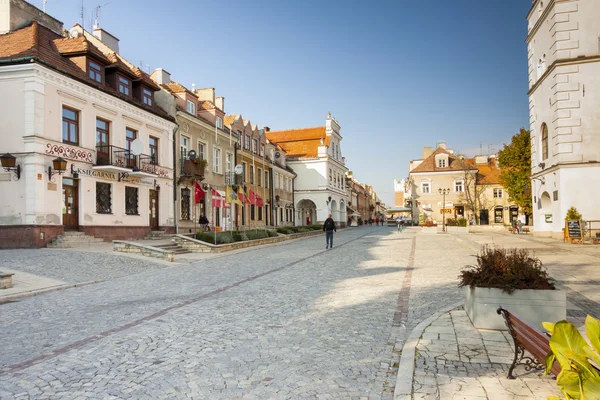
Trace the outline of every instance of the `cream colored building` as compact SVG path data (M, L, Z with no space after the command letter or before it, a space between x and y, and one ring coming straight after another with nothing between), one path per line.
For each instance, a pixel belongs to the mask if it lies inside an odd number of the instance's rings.
M531 134L533 216L536 235L562 237L566 212L572 206L576 207L585 220L600 220L600 212L596 201L600 196L600 77L600 8L598 0L534 0L528 16L528 35L526 39L528 50L530 126Z
M119 40L99 27L92 35L77 24L64 38L61 23L25 2L15 0L0 2L0 31L9 32L0 35L0 154L8 153L15 158L15 171L0 170L0 247L41 247L67 230L77 231L106 240L140 238L155 230L172 231L174 223L172 192L173 163L172 148L175 120L156 104L154 95L161 89L146 74L119 55ZM66 161L66 170L57 172L52 163L60 158ZM22 25L12 26L16 20Z

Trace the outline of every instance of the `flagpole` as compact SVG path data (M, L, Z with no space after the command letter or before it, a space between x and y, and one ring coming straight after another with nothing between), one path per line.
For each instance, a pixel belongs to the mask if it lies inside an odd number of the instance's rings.
M196 212L197 206L197 201L196 203L197 195L197 190L196 185L198 185L198 183L194 181L195 185L194 183L194 237L196 240L197 227L196 229L197 216Z

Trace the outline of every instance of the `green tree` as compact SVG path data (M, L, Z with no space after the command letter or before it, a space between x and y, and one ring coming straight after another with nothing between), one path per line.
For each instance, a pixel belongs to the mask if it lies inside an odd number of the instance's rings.
M530 131L523 128L521 128L519 133L513 136L510 144L505 144L503 149L499 152L498 159L501 170L500 177L500 182L504 187L509 195L510 200L522 208L525 213L531 214L532 210L531 181L531 148Z

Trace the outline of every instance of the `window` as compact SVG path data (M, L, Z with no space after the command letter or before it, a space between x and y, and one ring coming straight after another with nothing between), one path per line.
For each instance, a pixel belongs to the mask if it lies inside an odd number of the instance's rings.
M138 188L125 186L125 207L127 215L138 215Z
M260 155L263 156L265 155L265 144L261 143L261 146Z
M68 108L63 106L62 111L62 134L63 142L78 145L79 115L79 111Z
M258 220L262 220L262 207L257 207L258 211Z
M329 172L329 180L330 184L332 183L333 179L332 169L330 167Z
M221 149L220 149L216 147L214 148L213 167L213 172L219 174L221 173L220 162L221 164Z
M223 129L223 122L222 118L218 117L216 117L216 124L217 128L222 129Z
M196 106L194 102L187 100L186 103L186 109L188 113L195 115Z
M445 168L446 166L446 159L440 159L438 162L438 167L441 168Z
M119 75L118 80L118 91L123 94L127 96L130 96L130 86L131 84L129 80Z
M198 151L197 155L198 159L203 160L207 160L206 147L206 146L204 143L200 142L198 144Z
M149 145L150 155L154 163L158 164L158 139L154 137L150 136L149 139Z
M258 186L262 186L262 170L263 169L259 168L257 170L257 184Z
M279 175L279 187L282 189L284 189L283 182L283 176L281 175Z
M494 188L493 191L493 197L496 198L503 198L503 189L501 188Z
M226 156L226 172L232 172L233 170L233 154L231 153L227 153Z
M253 145L252 150L255 154L258 153L258 143L257 139L253 139L252 142Z
M180 152L182 157L187 157L188 146L189 140L187 137L183 136L181 136L180 141Z
M184 220L189 221L190 219L190 208L191 190L188 188L182 188L181 191L181 220Z
M454 189L455 193L460 193L464 192L464 181L462 180L458 180L454 182L455 185Z
M280 174L276 173L274 175L274 188L277 189L279 188L278 183L278 179L279 175Z
M249 135L245 135L245 142L244 147L246 150L250 150L250 137Z
M142 99L144 104L148 106L152 106L153 104L153 93L149 90L145 88L143 88L142 91Z
M264 178L265 186L267 188L269 188L269 172L267 171L265 171L264 176L265 174Z
M254 167L252 164L250 167L250 175L249 180L250 178L250 184L254 184Z
M280 208L280 221L282 222L284 221L283 216L283 208Z
M96 120L96 142L97 152L104 153L108 154L109 150L110 140L109 126L109 122L98 118Z
M430 183L428 182L422 182L421 185L421 193L426 194L430 193Z
M92 61L88 61L88 75L90 79L99 83L102 83L102 67L98 64Z
M250 208L251 213L250 218L251 220L255 220L255 206L253 205L251 205Z
M135 140L137 136L137 132L134 130L130 128L126 128L126 146L127 154L126 152L127 162L127 167L135 167L135 156L132 152L132 144L134 140Z
M96 212L100 214L111 214L112 212L111 185L107 183L96 182Z
M246 163L242 163L243 169L244 183L247 182L248 182L247 175L247 167Z
M494 210L494 222L497 223L502 223L503 221L503 207L499 206L496 206Z
M541 132L541 139L542 161L547 159L548 157L548 130L547 126L544 122L542 125Z

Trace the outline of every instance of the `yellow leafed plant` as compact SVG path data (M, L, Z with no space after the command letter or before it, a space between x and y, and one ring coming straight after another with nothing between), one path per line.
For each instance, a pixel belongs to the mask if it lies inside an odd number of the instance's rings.
M559 388L567 400L572 399L592 400L600 398L600 376L597 369L591 364L590 360L600 366L600 321L588 315L585 322L586 334L590 342L591 347L571 323L564 320L555 324L544 322L544 327L551 333L550 344L550 351L546 359L546 375L550 370L555 360L561 365L561 371L557 377L556 381ZM548 400L560 400L556 397L549 397Z

